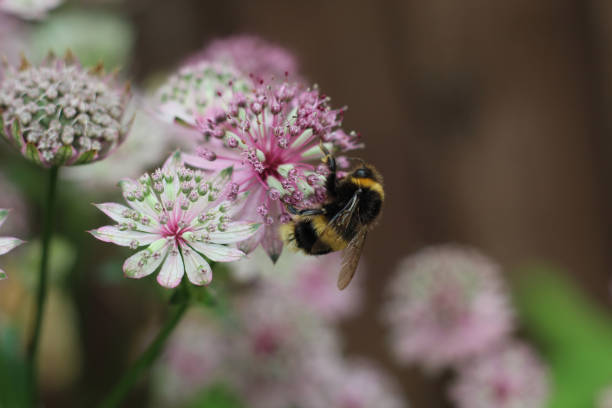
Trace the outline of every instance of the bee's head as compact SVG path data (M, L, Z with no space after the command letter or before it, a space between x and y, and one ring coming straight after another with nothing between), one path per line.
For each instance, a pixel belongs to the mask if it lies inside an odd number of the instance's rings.
M369 179L378 182L382 182L382 178L378 172L373 166L369 165L364 162L361 162L361 165L352 172L351 175L353 178L360 179Z

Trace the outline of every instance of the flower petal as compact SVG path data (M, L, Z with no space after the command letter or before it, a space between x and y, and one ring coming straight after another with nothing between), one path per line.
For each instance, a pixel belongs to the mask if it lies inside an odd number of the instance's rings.
M133 210L127 207L120 204L114 203L101 203L99 204L93 204L101 211L114 221L120 224L123 223L131 223L135 221L130 218L125 217L126 212L133 212ZM157 226L155 219L150 219L150 224L146 226L139 222L136 223L138 230L148 232L154 232L157 230L152 226Z
M7 253L16 247L24 243L25 242L21 240L16 238L10 237L0 237L0 255L6 254Z
M127 258L123 265L124 274L128 277L138 279L149 275L155 271L165 259L169 248L169 241L165 237L154 242L147 248Z
M8 215L9 211L8 209L0 209L0 228L6 219Z
M191 283L201 286L210 284L213 276L211 267L203 257L195 251L188 248L184 248L183 253L185 265L185 270L188 278Z
M222 245L211 243L194 241L189 243L193 248L207 257L212 260L218 262L228 262L235 261L242 258L245 254L241 251L235 248L230 247Z
M210 241L215 243L222 244L234 243L245 240L249 238L256 233L261 224L259 223L237 222L229 223L224 231L218 231L210 233Z
M150 244L159 239L161 235L144 232L129 230L121 230L115 226L105 226L95 230L89 231L94 237L102 241L113 243L117 245L129 247L134 247L134 248Z
M174 247L169 252L160 272L157 277L157 280L160 285L167 288L174 288L179 285L184 274L184 265L175 242Z

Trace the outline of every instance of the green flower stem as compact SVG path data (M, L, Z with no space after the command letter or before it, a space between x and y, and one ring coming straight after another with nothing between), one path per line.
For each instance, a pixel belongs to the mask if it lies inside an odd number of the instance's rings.
M48 269L51 238L53 233L56 209L56 193L59 167L52 167L49 171L49 179L45 206L44 223L42 235L42 253L40 265L39 279L36 302L36 313L32 333L32 337L27 348L28 376L30 387L30 394L34 405L37 398L37 352L39 347L48 283Z
M165 343L187 310L189 303L187 298L177 306L175 311L167 321L153 341L132 366L129 371L125 373L106 398L99 406L99 408L107 408L118 407L130 390L139 379L145 371L149 369L162 352ZM184 289L182 286L179 290Z

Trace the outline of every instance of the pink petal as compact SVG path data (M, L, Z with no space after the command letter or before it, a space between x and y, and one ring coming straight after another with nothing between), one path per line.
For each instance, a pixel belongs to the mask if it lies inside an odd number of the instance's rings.
M7 253L16 247L24 243L25 242L21 240L16 238L10 237L0 237L0 255L6 254Z
M168 240L164 239L160 239L151 244L148 248L138 252L125 260L123 267L123 271L127 277L138 279L149 275L155 271L165 259L169 249ZM153 256L156 252L158 256Z
M183 253L185 265L185 270L188 278L191 283L201 286L210 284L213 276L211 267L203 257L195 251L188 248L184 248Z
M89 232L96 238L102 241L113 243L117 245L129 247L138 247L150 244L160 238L161 235L144 232L129 230L122 231L117 226L105 226Z
M242 258L245 254L241 251L235 248L217 244L201 242L196 241L194 242L189 242L190 246L210 259L217 262L228 262L238 260Z
M232 222L234 223L229 223L224 231L218 231L210 233L210 241L215 243L222 244L235 243L249 238L256 233L261 224L242 222Z
M100 204L94 204L97 208L103 212L110 218L114 221L120 224L123 223L129 223L134 222L132 219L124 217L124 213L127 211L133 211L127 207L120 204L114 203L102 203ZM153 225L157 225L156 219L151 219L150 224L146 226L140 223L136 223L139 230L147 232L154 232L157 230L150 226Z
M0 209L0 228L5 221L8 216L9 210L7 209Z
M160 285L167 288L174 288L179 285L184 274L184 265L175 243L173 249L169 253L164 263L160 272L157 277L157 280Z

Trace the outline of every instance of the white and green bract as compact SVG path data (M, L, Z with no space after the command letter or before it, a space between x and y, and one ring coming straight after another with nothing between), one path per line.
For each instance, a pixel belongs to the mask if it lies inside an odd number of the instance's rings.
M127 259L123 266L125 276L132 278L140 278L150 275L162 266L157 278L160 285L169 288L177 287L185 273L190 282L196 285L208 285L212 279L212 269L206 259L217 262L231 262L241 258L246 254L229 245L250 238L256 231L260 224L231 220L240 209L247 194L238 194L236 185L230 182L232 168L225 169L211 178L198 171L194 171L177 162L179 155L175 153L164 167L150 174L145 174L138 180L123 180L120 184L129 207L114 203L98 203L97 207L117 223L90 231L97 239L134 249L147 246Z
M0 255L4 255L16 247L22 244L25 241L12 237L0 237ZM8 216L9 210L5 209L0 209L0 228ZM5 272L0 268L0 280L4 280L7 276Z

